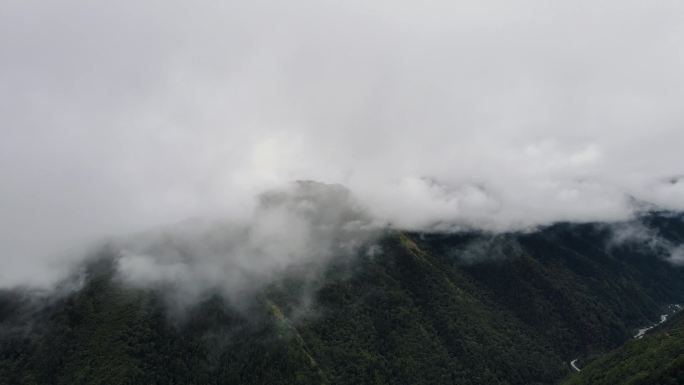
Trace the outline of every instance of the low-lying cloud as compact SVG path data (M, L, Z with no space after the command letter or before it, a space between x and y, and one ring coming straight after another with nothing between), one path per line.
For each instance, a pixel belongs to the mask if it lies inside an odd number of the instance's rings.
M250 223L264 191L279 190L295 179L344 184L376 224L408 229L441 229L479 228L496 231L520 229L558 221L614 221L627 219L642 206L684 210L681 145L684 141L684 71L684 4L671 1L578 1L558 4L539 0L432 1L258 1L242 2L119 1L114 3L68 0L48 4L33 0L10 0L0 3L0 214L0 286L50 282L81 245L191 218ZM153 274L179 274L173 264L158 271L157 260L132 256L125 262ZM298 238L298 228L273 221L273 238L256 239L278 245L279 237Z
M194 302L205 293L221 292L236 303L244 296L255 292L289 273L311 280L315 279L333 258L347 258L373 249L372 241L380 229L352 197L347 189L340 186L300 181L280 190L267 192L260 196L259 204L250 219L244 222L191 220L166 228L113 242L110 246L120 254L117 260L120 277L126 283L147 288L163 288L170 293L175 306L182 306Z
M608 243L610 249L627 246L651 255L658 255L665 260L675 265L684 265L684 245L680 239L675 240L669 239L654 228L650 227L639 221L624 221L626 222L613 223L609 225L611 236Z

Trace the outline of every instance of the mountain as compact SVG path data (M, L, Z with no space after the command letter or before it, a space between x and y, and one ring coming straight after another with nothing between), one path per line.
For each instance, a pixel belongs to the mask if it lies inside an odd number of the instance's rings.
M596 360L600 355L628 343L623 349L657 342L656 334L630 343L637 328L656 322L667 305L684 303L684 273L672 251L684 241L684 219L681 215L655 213L626 224L558 224L532 232L493 234L479 232L439 233L384 232L369 252L332 260L322 272L311 273L307 266L295 266L260 290L237 301L218 292L207 293L188 306L179 306L164 285L144 289L123 283L118 274L118 252L106 249L86 263L76 282L48 293L17 289L0 291L0 384L503 384L553 384L567 377L568 383L591 383L591 369L621 361L620 349ZM596 359L578 376L571 376L570 361Z
M562 385L578 385L582 384L603 385L619 385L623 384L640 385L675 385L684 383L684 313L679 313L669 322L663 325L642 339L636 339L629 342L624 346L601 357L592 362L580 372L567 379Z

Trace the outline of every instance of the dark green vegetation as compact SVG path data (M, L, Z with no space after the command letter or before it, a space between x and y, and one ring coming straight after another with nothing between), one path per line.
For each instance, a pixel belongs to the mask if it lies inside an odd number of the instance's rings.
M684 222L680 216L652 215L642 221L666 243L613 242L613 231L606 226L558 224L532 234L431 234L389 233L379 241L382 252L334 263L315 280L300 280L296 274L284 277L236 308L217 295L209 296L180 314L169 314L162 291L133 289L121 286L115 279L115 256L102 256L89 264L84 288L60 296L42 297L17 291L0 293L0 384L487 384L554 384L570 374L569 361L577 357L591 357L629 342L636 328L654 322L666 304L684 303L684 271L665 261L668 245L684 242ZM606 357L607 362L623 361L621 350ZM654 336L646 338L642 344L658 343ZM599 360L586 370L587 375L603 361ZM642 346L640 342L626 345L630 349Z
M639 385L671 385L684 384L684 313L680 312L676 317L642 339L629 342L624 346L599 358L583 369L581 373L572 375L563 385L618 385L622 384Z

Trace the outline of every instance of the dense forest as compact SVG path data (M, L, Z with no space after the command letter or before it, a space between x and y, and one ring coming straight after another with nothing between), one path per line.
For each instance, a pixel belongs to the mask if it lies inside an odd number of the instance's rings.
M488 384L555 384L565 378L568 384L595 384L649 377L652 383L675 383L681 374L684 324L680 315L639 341L629 342L638 328L656 321L667 305L684 303L684 270L668 260L671 245L684 244L684 220L680 215L648 214L638 221L639 236L621 237L628 225L558 224L534 232L502 234L474 232L421 234L388 230L377 242L377 251L335 260L318 276L302 278L301 267L279 278L255 295L236 304L218 293L209 293L192 306L173 311L163 287L148 289L130 287L117 280L117 253L107 249L85 263L82 287L45 293L18 289L0 291L0 384ZM578 375L573 375L568 362L577 358L590 364Z
M658 328L642 339L636 339L629 342L624 346L601 357L592 362L580 372L567 379L562 385L617 385L621 384L640 385L671 385L684 384L684 313L679 313L670 321Z

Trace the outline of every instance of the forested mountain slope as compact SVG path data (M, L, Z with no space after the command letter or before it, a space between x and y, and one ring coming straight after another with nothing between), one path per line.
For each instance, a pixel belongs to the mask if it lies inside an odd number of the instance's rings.
M162 289L137 289L121 284L117 277L117 253L105 252L88 262L83 288L50 295L14 290L0 293L0 384L489 384L553 384L570 374L569 361L577 357L587 357L613 349L630 340L636 328L654 321L667 304L684 303L684 271L667 260L671 247L684 241L684 223L680 216L658 214L642 218L641 228L649 235L622 239L611 226L591 224L558 224L532 233L491 235L479 233L419 234L389 231L378 242L377 252L363 253L351 259L334 260L323 273L312 279L294 271L238 304L229 302L216 292L188 308L174 310Z
M596 360L591 363L579 373L570 376L563 384L570 385L590 384L595 385L620 385L624 384L637 385L669 385L684 384L684 313L679 312L670 322L663 325L641 339L636 339Z

